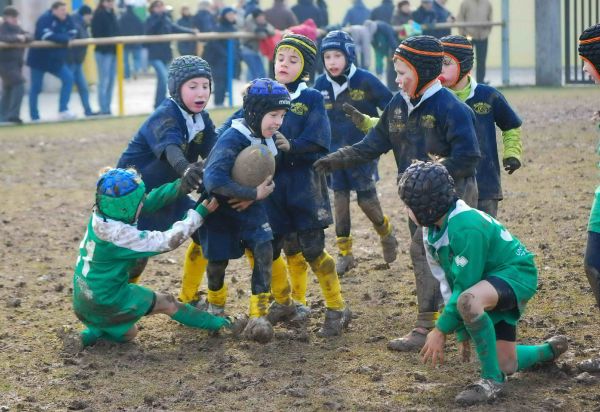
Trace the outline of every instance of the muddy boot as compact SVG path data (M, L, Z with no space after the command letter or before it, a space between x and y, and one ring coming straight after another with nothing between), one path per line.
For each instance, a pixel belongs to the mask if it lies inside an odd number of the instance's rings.
M196 294L195 298L192 301L188 302L191 305L202 311L208 311L208 303L207 298L205 294ZM186 302L181 302L184 303Z
M273 337L274 333L273 328L266 316L250 318L243 332L244 336L248 339L256 341L260 343L267 343L271 341Z
M230 318L230 324L223 329L228 332L233 336L236 337L242 334L246 327L249 321L248 317L244 315L240 316Z
M595 373L600 373L600 358L591 358L578 363L577 365L577 369L582 372Z
M74 356L81 352L84 348L84 343L82 339L82 334L78 333L73 327L66 325L56 328L54 331L57 337L61 340L62 346L62 353L68 356ZM88 346L93 343L89 343Z
M458 394L455 399L456 402L462 405L473 405L481 403L486 403L492 401L502 394L505 384L491 379L480 379L480 380L467 386L467 388Z
M277 302L273 301L269 307L269 311L266 317L272 325L289 320L291 318L296 314L296 305L293 301L288 305L284 305Z
M429 330L424 328L419 327L414 329L404 336L400 338L394 339L389 341L387 347L390 350L404 352L417 352L421 350L425 343L427 334L429 333Z
M311 311L310 307L307 306L297 302L295 302L296 309L295 314L289 319L289 323L300 324L307 322L310 315Z
M350 309L347 307L341 311L328 309L326 310L324 323L317 333L318 337L328 337L337 336L341 335L343 330L347 328L351 320L352 315Z
M395 261L397 257L398 247L398 243L394 233L394 229L389 220L387 216L384 216L384 220L383 224L379 226L375 225L375 229L380 236L380 241L382 248L383 258L386 263L390 263Z
M218 305L212 303L208 303L206 311L211 314L217 316L224 317L225 315L224 310L224 306Z
M352 236L344 237L339 236L335 239L339 249L339 252L336 263L336 272L338 277L342 277L345 273L356 266L356 262L352 253Z
M554 355L553 362L560 357L564 353L568 350L569 345L567 337L563 335L558 335L552 337L546 341L550 346Z

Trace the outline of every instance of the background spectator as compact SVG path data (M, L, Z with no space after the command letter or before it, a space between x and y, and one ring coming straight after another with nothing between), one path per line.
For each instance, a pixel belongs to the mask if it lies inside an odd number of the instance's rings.
M111 115L111 107L114 84L116 73L116 45L110 45L97 45L95 49L95 57L97 65L98 79L98 101L100 109L100 114ZM119 31L118 24L114 8L114 0L100 0L98 6L94 12L92 19L91 26L92 36L96 38L119 36Z
M28 54L27 63L31 70L31 82L29 96L29 106L31 119L35 121L39 120L38 97L42 89L44 74L47 72L59 78L61 82L61 87L59 97L59 118L63 120L69 120L77 117L68 110L68 106L73 83L73 75L66 65L67 53L67 48L31 48ZM62 1L55 1L49 10L42 14L36 22L34 40L45 40L67 45L76 34L76 30L68 13L66 4Z
M386 79L387 87L392 91L398 90L398 86L395 81L396 75L393 64L392 58L399 41L397 34L393 27L389 24L383 21L378 21L366 20L365 25L373 35L372 45L374 49L376 60L376 73L382 77L384 68L383 64L385 61L386 73Z
M157 85L154 103L154 108L158 107L166 97L167 91L167 73L168 67L173 57L170 42L160 42L158 43L149 43L145 46L148 50L148 54L149 62L155 71L157 78ZM172 22L167 12L167 8L162 0L153 0L150 5L150 15L145 23L145 35L158 35L174 33L195 33L195 30L180 26Z
M204 51L203 57L209 64L212 70L215 100L215 106L222 106L224 102L226 90L228 83L227 39L221 40L214 40L207 42ZM226 7L221 10L217 32L235 32L236 14L234 9L230 7ZM234 47L234 67L240 60L240 51L239 40L233 40Z
M391 23L391 19L394 11L394 6L391 0L382 0L381 5L374 8L371 13L370 20L377 21L383 21L387 23Z
M247 80L250 81L257 78L262 78L266 77L264 65L261 57L259 53L260 45L260 41L267 38L275 35L275 28L266 21L266 17L263 11L256 7L248 17L247 15L244 27L245 31L252 32L258 35L259 39L249 39L244 41L241 51L241 55L248 68L248 73Z
M88 48L87 46L71 47L68 53L67 62L69 69L73 76L74 83L77 88L85 115L90 116L95 114L90 107L88 85L82 67ZM92 9L86 5L82 5L76 12L71 15L73 22L77 32L75 39L82 39L89 37L88 28L91 22L92 16Z
M320 28L323 28L329 25L329 19L328 8L327 4L325 0L316 0L316 5L319 9L321 13L321 24Z
M216 25L216 19L214 14L211 9L211 2L208 0L201 0L198 5L198 10L194 17L194 27L200 32L211 32L215 31Z
M11 49L0 49L0 77L2 80L2 97L0 101L0 121L5 122L22 123L20 116L20 109L24 93L24 89L25 79L22 74L22 70L24 62L24 54L25 48L13 48ZM24 43L32 40L32 36L20 27L18 19L19 14L16 8L8 6L3 9L3 21L0 25L0 41L10 43Z
M298 21L294 13L287 6L285 0L274 0L273 7L265 11L265 15L268 22L270 24L275 28L279 30L285 30L292 26L297 25Z
M358 67L368 70L371 63L372 42L374 33L372 30L376 30L376 25L372 25L368 27L363 24L359 25L353 25L345 27L344 30L348 32L352 37L354 41L356 49L357 63L356 61Z
M364 5L363 0L354 0L353 5L346 13L343 19L342 24L343 27L350 25L362 25L365 20L369 19L371 12L371 10Z
M298 0L297 4L291 8L299 23L304 23L306 20L311 19L313 20L317 27L324 27L323 18L321 10L314 4L313 0Z
M398 3L393 15L391 24L394 26L398 26L406 24L413 20L412 14L412 10L409 0L403 0Z
M479 83L485 83L486 65L488 42L488 38L491 31L491 27L466 27L460 29L460 34L471 39L475 50L476 66L476 81ZM458 16L458 21L469 22L492 22L492 6L489 0L464 0L461 4Z
M135 36L144 34L144 23L135 12L134 5L127 5L124 12L120 17L118 21L119 29L120 36ZM126 79L133 77L135 79L142 70L142 44L126 44L124 47L124 74Z
M433 4L433 8L436 14L436 22L441 23L454 22L455 20L454 16L451 13L445 6L447 0L434 0ZM451 28L447 28L445 29L436 29L434 36L440 38L451 34Z
M433 0L421 0L421 4L413 13L413 20L421 25L435 25L437 16L433 8ZM436 30L429 28L423 30L423 35L427 35L436 36Z
M177 20L177 24L182 27L192 29L195 27L194 22L194 18L189 7L183 6L181 9L181 17ZM196 55L197 53L196 47L198 43L195 41L181 41L177 43L178 51L180 55Z

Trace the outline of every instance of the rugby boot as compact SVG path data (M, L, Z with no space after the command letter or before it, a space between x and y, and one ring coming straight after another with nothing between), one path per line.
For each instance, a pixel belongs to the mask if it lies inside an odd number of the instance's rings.
M356 262L352 253L352 236L346 237L337 237L336 240L339 249L339 253L337 257L336 266L336 272L339 277L341 277L348 271L356 266Z
M347 328L351 321L352 314L349 308L346 307L342 310L333 310L328 308L325 313L325 318L322 326L317 332L317 336L322 337L327 337L338 336L342 334L343 330Z
M504 389L505 385L503 382L498 382L491 379L481 379L476 382L467 386L466 388L455 397L455 401L460 404L466 406L489 402L494 400L501 395Z
M425 343L427 334L428 334L429 330L425 328L418 327L413 329L407 334L402 337L394 339L389 341L387 347L390 350L402 352L415 352L421 350Z
M398 249L398 244L397 240L395 236L394 229L390 222L388 217L384 215L384 222L380 225L374 225L375 230L376 230L380 237L380 241L382 248L382 252L385 263L391 263L395 261L397 257Z
M295 302L291 301L290 304L286 305L281 304L276 301L273 301L270 306L267 318L272 325L289 320L296 315L297 307Z
M545 341L546 344L547 342L550 346L554 355L553 362L557 359L564 353L568 350L569 345L567 337L563 335L558 335L552 337Z

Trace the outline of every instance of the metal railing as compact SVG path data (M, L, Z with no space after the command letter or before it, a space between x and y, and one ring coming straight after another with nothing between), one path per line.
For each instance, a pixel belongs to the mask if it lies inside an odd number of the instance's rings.
M10 43L0 42L0 49L11 48L65 48L95 45L116 45L118 103L118 113L120 117L125 114L124 101L124 45L131 44L142 44L181 41L190 41L205 42L213 40L227 40L227 85L229 106L233 106L233 79L234 73L233 40L256 39L257 37L254 33L246 32L208 32L210 33L152 35L122 36L98 38L74 39L66 45L48 41L35 41L28 43ZM502 74L503 84L508 84L509 80L508 71L508 33L506 20L498 22L469 22L439 23L431 25L423 24L422 29L435 29L469 27L485 27L502 26L503 33L502 38ZM398 32L403 28L394 27Z

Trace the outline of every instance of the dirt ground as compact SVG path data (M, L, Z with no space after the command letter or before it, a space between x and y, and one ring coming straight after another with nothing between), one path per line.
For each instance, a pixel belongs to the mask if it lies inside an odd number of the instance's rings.
M161 315L141 320L142 330L133 344L99 344L75 357L64 357L53 328L64 324L81 327L71 309L72 274L77 252L93 202L93 193L97 169L114 163L143 118L128 118L0 129L3 146L0 157L0 410L265 410L448 410L457 408L452 399L462 387L477 376L478 363L460 364L453 338L447 343L447 363L436 370L421 364L417 355L388 352L386 342L409 331L416 314L415 284L408 255L407 221L395 190L395 166L390 153L382 158L379 191L383 205L396 227L401 249L399 259L388 267L382 260L376 234L354 202L353 206L355 252L360 265L341 280L344 294L355 314L350 330L342 337L329 340L320 339L314 333L321 321L323 305L314 276L309 286L309 298L314 311L307 332L277 328L275 339L266 345L225 337L209 337L206 332L185 328ZM600 324L582 266L587 221L593 192L598 183L597 157L594 150L599 136L589 118L598 107L597 88L565 89L517 89L504 92L523 118L524 167L511 176L503 175L505 197L498 218L536 254L540 272L540 287L519 327L520 341L533 343L559 333L569 335L571 348L559 363L514 375L508 382L509 395L492 404L471 410L600 410L600 375L585 383L577 380L576 362L600 353ZM150 261L141 283L160 291L178 292L184 247ZM246 312L249 293L249 271L245 261L230 264L229 312ZM333 228L327 230L328 250L335 253ZM221 122L226 112L214 113L215 123Z

